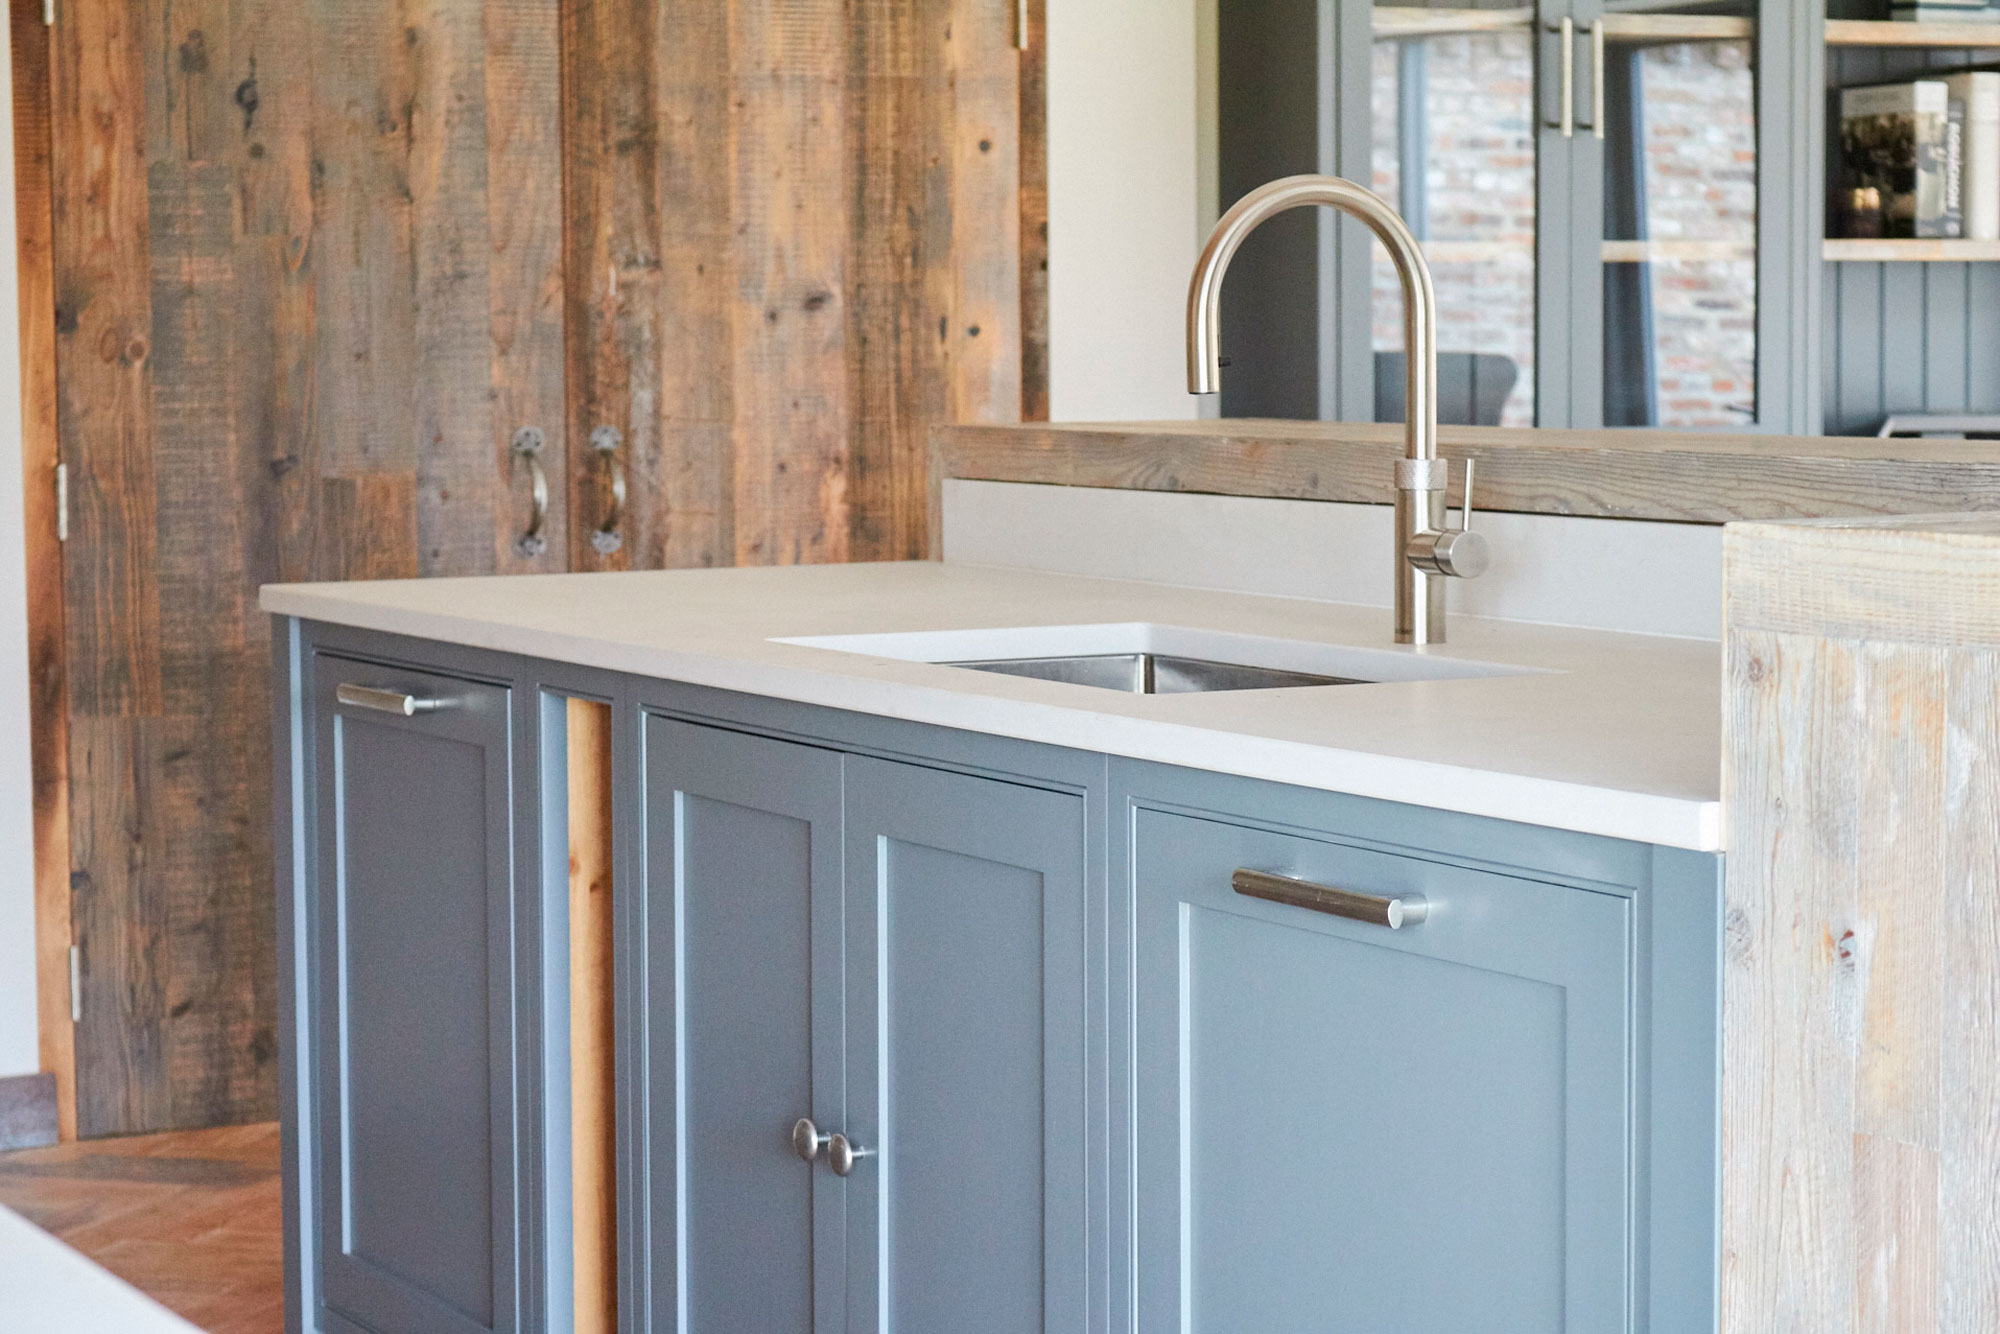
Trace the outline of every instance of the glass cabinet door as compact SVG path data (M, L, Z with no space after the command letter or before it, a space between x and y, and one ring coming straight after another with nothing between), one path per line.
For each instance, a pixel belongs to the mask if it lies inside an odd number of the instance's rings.
M1439 306L1440 420L1447 424L1533 426L1536 422L1537 196L1536 16L1534 9L1498 2L1475 7L1420 7L1404 4L1375 4L1372 15L1370 184L1397 207L1422 243L1433 272ZM1402 421L1405 397L1401 291L1393 269L1380 246L1373 248L1371 309L1376 421Z
M1756 424L1758 176L1753 10L1741 4L1733 10L1704 6L1697 11L1607 11L1583 35L1590 56L1591 132L1602 151L1602 425L1739 430Z

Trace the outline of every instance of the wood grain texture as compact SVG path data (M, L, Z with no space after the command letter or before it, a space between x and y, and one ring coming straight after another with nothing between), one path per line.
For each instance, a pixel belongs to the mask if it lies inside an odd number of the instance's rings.
M74 1033L70 1017L68 950L71 941L69 791L62 547L59 538L56 469L60 461L52 195L50 34L36 0L12 0L9 13L13 106L19 329L23 400L22 441L32 797L39 1061L55 1079L59 1132L65 1141L76 1137Z
M279 1131L275 1122L224 1129L122 1138L0 1154L0 1202L212 1334L276 1334L284 1320Z
M243 1121L275 1110L275 986L269 877L267 633L254 591L264 581L561 568L562 548L529 559L512 545L527 519L526 479L510 475L512 414L540 416L559 470L563 443L557 17L548 5L451 1L120 0L66 10L57 30L52 166L60 434L75 497L64 569L74 931L83 954L84 1018L77 1032L80 1126L96 1134Z
M1019 100L1021 336L1021 420L1028 423L1049 420L1049 331L1047 77L1047 0L1020 0L1027 7L1028 43L1020 58Z
M1024 405L1024 306L1037 289L1022 276L1022 191L1042 158L1024 155L1024 101L1040 98L1040 54L1014 50L1011 5L993 0L877 0L660 6L645 0L610 0L565 11L565 214L571 439L605 425L623 431L634 499L621 548L606 554L589 533L609 508L599 468L572 469L572 560L579 569L908 558L928 550L928 431L944 420L1015 420Z
M567 758L568 762L571 1150L575 1334L615 1334L617 1322L614 981L613 970L611 709L607 704L572 699L567 705Z
M1987 442L1730 436L1653 431L1574 431L1444 427L1439 440L1447 457L1477 459L1481 508L1504 511L1716 524L1738 521L2000 509L2000 446ZM944 476L962 479L1383 504L1393 502L1393 461L1403 453L1399 426L1244 419L1206 422L942 427L936 432Z
M1731 527L1725 541L1727 703L1725 797L1730 852L1724 1018L1724 1314L1726 1330L1981 1332L2000 1323L2000 967L2000 779L2000 653L1982 628L2000 566L2000 520L1983 515Z

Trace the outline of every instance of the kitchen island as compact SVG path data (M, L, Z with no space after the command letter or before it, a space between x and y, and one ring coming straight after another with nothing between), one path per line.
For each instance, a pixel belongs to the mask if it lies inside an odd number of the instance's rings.
M1721 668L1715 643L1454 618L1448 645L1395 649L1382 610L1003 569L921 564L269 588L281 633L281 863L296 1321L326 1331L580 1329L574 1127L605 1121L571 1077L572 722L576 700L605 707L611 835L615 1276L622 1329L1476 1328L1692 1329L1714 1325L1717 1281ZM1134 694L950 665L996 657L1230 653L1235 661L1367 682L1173 695Z

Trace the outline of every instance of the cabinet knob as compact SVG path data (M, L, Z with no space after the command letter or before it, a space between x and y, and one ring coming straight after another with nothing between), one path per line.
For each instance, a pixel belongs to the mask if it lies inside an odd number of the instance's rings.
M829 1163L836 1175L844 1178L851 1174L858 1160L875 1156L876 1150L858 1147L842 1133L837 1132L830 1137L827 1146Z
M821 1134L811 1118L800 1118L792 1127L791 1140L794 1150L801 1159L810 1164L815 1160L821 1149L827 1145L831 1137Z

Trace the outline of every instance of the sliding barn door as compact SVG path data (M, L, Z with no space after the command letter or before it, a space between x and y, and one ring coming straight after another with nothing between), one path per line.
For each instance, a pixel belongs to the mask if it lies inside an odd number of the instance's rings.
M572 562L578 570L919 558L928 550L928 432L941 421L1012 421L1042 403L1040 260L1022 273L1024 204L1029 240L1040 247L1040 152L1023 148L1023 112L1039 132L1041 4L1028 7L1030 51L1020 50L1022 0L599 0L564 5L571 440L618 444L619 454L579 463L572 473ZM610 492L619 467L629 483L623 508Z
M76 1031L78 1126L85 1135L252 1120L276 1114L267 625L255 593L264 581L547 570L565 565L558 16L548 0L94 0L60 4L51 60L60 439L71 495L65 573L74 934L81 951L81 1018ZM554 484L540 544L529 540L533 465L513 447L523 429Z

